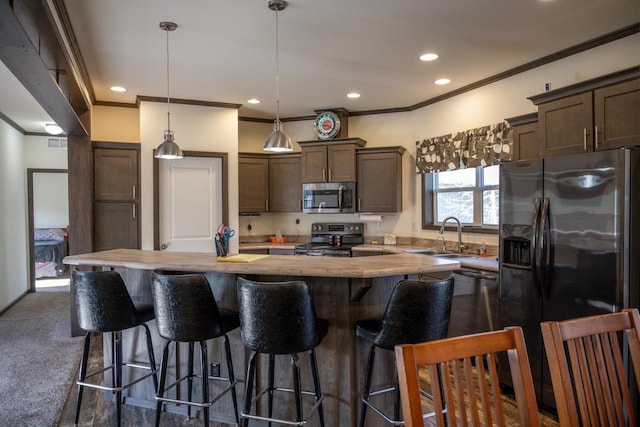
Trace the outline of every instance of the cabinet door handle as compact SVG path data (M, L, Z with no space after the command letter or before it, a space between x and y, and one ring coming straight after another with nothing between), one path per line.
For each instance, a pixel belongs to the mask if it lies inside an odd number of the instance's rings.
M326 175L325 171L326 173L325 169L323 169L322 174L322 180L323 182L326 181Z
M132 187L132 191L133 199L136 199L136 187L134 184Z
M358 211L361 211L361 200L362 199L358 198Z
M136 206L137 205L133 204L132 209L132 213L133 219L136 219Z
M583 128L583 143L584 151L587 151L587 128Z
M332 181L332 169L328 169L328 181Z
M594 132L595 150L598 150L598 128L596 124Z
M267 200L269 199L265 200L265 205L267 213L269 210L269 200Z

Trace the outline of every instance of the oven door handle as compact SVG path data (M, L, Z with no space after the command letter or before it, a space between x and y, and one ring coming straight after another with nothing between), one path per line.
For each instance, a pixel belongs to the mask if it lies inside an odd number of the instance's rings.
M340 211L342 211L343 205L343 194L344 186L342 185L340 185L338 189L338 207Z

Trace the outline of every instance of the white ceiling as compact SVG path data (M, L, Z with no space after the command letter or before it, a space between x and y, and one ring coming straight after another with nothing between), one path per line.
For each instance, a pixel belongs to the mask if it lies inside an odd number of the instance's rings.
M309 116L324 108L343 107L353 112L407 107L640 21L640 1L629 0L289 0L289 8L279 13L279 92L281 117ZM170 34L170 96L174 98L241 104L239 116L273 119L276 113L276 13L267 8L267 0L63 0L66 7L97 101L134 103L137 95L167 97L166 33L159 28L159 21L174 21L179 28ZM44 114L27 101L8 105L6 95L6 82L15 83L0 66L0 111L28 131L32 131L34 114ZM419 54L432 51L441 55L437 61L429 63L418 61ZM108 90L111 85L122 85L129 90L121 94ZM433 81L447 76L453 83L437 87ZM354 101L345 97L352 90L363 95ZM252 106L245 101L254 97L263 101ZM9 92L14 101L20 95Z

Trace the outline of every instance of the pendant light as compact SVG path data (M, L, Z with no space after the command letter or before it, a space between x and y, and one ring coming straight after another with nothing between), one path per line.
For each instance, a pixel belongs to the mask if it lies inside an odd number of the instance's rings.
M279 117L279 48L278 25L278 12L283 10L288 6L288 2L283 0L270 0L268 4L268 8L276 12L276 119L274 122L273 132L269 135L264 144L263 150L268 151L277 152L292 151L293 147L290 139L284 132L280 130L281 124Z
M170 114L169 77L169 32L173 31L177 28L177 24L170 22L160 22L159 27L166 32L167 38L167 98L167 117L168 123L167 130L164 131L164 141L157 147L155 154L155 158L164 159L183 159L183 152L174 140L174 135L170 128Z

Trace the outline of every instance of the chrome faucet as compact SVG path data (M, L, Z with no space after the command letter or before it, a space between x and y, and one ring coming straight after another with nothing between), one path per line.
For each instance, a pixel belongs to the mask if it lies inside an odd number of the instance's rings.
M461 224L459 220L455 217L451 216L447 217L443 220L439 233L440 235L444 234L445 226L448 221L451 220L455 221L457 224L457 238L458 236L457 245L458 253L461 253L462 244L461 241Z

